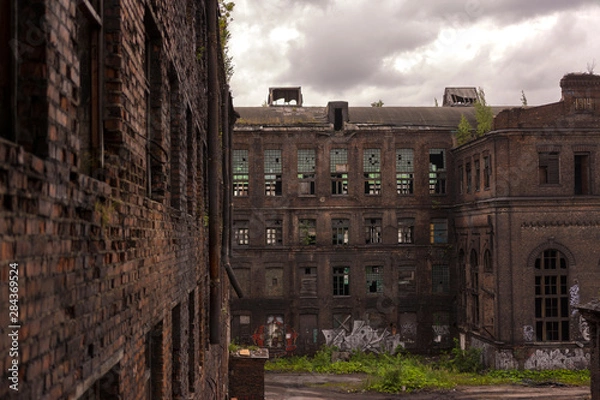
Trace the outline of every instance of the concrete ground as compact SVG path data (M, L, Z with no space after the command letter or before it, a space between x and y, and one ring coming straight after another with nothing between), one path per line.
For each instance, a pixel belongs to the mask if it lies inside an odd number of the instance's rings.
M273 373L267 372L265 376L265 400L317 400L321 399L336 400L394 400L398 399L415 400L538 400L591 400L590 388L578 386L574 387L555 386L549 385L535 387L515 385L459 387L453 390L395 394L386 394L367 392L353 392L359 389L367 377L359 374L351 375L340 375Z

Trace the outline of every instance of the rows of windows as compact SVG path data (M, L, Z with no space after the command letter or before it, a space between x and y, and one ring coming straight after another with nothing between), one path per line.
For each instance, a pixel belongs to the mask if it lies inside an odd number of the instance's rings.
M365 294L383 294L385 286L389 287L384 274L385 268L381 265L369 265L362 267L343 265L331 266L330 294L335 297L354 295L353 290L359 290ZM298 272L298 286L300 298L310 298L318 296L318 281L317 268L313 266L302 266ZM284 267L269 266L264 269L265 277L265 287L264 292L267 297L280 297L285 295L284 280ZM447 264L432 264L431 271L432 293L446 294L450 292L450 272ZM402 293L411 293L415 291L415 266L399 266L396 271L398 276L396 284ZM250 280L250 268L236 268L236 274L240 279L241 285L249 292L251 288L249 284ZM350 283L356 279L364 282L356 286Z
M348 149L342 148L333 148L329 152L330 188L331 195L342 196L349 194L349 179L350 165L348 159ZM382 191L382 162L381 149L377 148L363 149L363 182L365 195L380 195ZM264 153L264 196L282 196L282 178L283 164L282 151L278 149L266 149ZM297 149L297 176L300 195L315 195L316 187L316 175L317 157L314 149ZM415 174L414 167L414 149L400 148L396 150L396 192L400 195L409 195L414 193ZM446 149L429 149L428 190L430 194L446 194ZM249 151L245 149L234 149L233 154L233 195L239 197L248 196L250 184L249 157Z
M345 218L333 218L331 222L331 245L348 245L350 241L350 220ZM317 244L317 219L301 219L298 224L298 245L309 246ZM364 244L384 244L382 218L365 218L364 223ZM265 246L280 246L284 244L283 237L283 221L278 219L266 221L264 230ZM447 219L432 219L429 225L429 244L443 244L448 243L448 224ZM414 244L415 218L398 218L397 223L397 244ZM248 220L234 220L233 225L233 243L238 246L249 246L251 233Z
M472 193L481 191L482 187L486 190L490 189L492 169L490 156L488 154L481 156L477 155L467 161L458 167L458 191L460 194L467 193Z

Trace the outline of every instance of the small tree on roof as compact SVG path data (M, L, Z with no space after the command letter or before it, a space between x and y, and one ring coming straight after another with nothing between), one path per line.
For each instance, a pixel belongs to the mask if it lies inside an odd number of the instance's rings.
M487 105L485 98L485 94L482 88L478 88L478 98L474 105L475 109L475 116L477 121L476 136L483 136L487 132L491 131L493 126L493 112L490 106Z
M473 138L473 129L471 125L464 115L461 115L461 119L458 125L457 130L456 136L457 140L457 145L461 145L467 142Z

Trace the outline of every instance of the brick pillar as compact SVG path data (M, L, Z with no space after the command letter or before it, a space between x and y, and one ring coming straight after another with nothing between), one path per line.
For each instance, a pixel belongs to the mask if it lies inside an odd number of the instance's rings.
M268 349L262 349L250 352L242 350L230 355L229 364L229 398L240 400L264 400L264 365L269 357Z
M583 316L587 321L589 325L590 335L591 357L590 362L591 388L592 400L600 400L600 300L596 299L589 303L577 307Z

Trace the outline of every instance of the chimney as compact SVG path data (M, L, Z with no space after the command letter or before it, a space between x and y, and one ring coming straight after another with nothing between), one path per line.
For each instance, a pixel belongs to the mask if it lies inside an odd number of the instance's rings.
M327 111L328 121L334 125L334 130L337 131L343 130L345 121L346 123L349 119L348 108L348 102L341 101L328 102L326 113Z
M565 75L561 80L560 84L562 91L562 100L565 104L566 108L568 112L577 113L586 112L593 113L600 109L600 76L587 73L573 73Z

